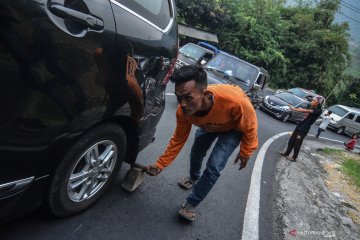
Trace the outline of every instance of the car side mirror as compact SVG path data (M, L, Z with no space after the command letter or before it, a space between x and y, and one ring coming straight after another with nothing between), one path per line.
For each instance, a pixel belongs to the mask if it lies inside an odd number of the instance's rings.
M204 59L201 59L199 63L201 65L202 65L206 64L208 60Z
M233 74L231 70L226 70L224 73L224 77L228 78L229 77L233 76Z
M252 88L254 90L260 90L263 88L258 84L254 84Z

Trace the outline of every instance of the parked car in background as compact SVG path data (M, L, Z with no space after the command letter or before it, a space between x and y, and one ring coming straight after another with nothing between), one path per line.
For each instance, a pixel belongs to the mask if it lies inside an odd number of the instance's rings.
M183 46L179 49L179 52L178 57L176 63L176 69L186 65L194 65L201 66L208 62L211 59L217 54L218 50L214 47L213 49L209 47L207 47L201 42L197 44L189 43L188 43Z
M289 105L293 106L293 107L306 109L310 107L310 103L307 101L295 95L288 92L281 92L274 95L266 96L261 104L260 108L266 112L285 122L288 121L301 122L307 115L304 113L293 111L289 108Z
M178 38L174 0L134 1L117 0L103 1L77 0L2 0L0 16L0 73L0 156L0 221L7 220L18 213L32 209L43 203L52 214L62 217L69 216L85 210L98 200L117 174L123 161L133 165L139 151L152 142L156 127L163 113L165 104L165 88L174 67L178 50Z
M360 132L360 109L356 108L353 108L342 105L333 105L328 108L324 113L325 114L328 110L332 111L330 123L329 123L328 127L334 130L339 134L343 134L343 133L347 134L351 136L354 134L359 134Z
M293 88L286 90L278 90L274 93L278 93L286 91L291 93L310 102L311 102L313 98L317 95L316 93L310 90L307 90L303 88L295 87L297 88Z
M262 95L262 91L270 77L268 73L265 69L261 68L249 63L234 56L224 52L220 52L204 66L205 71L206 69L209 84L234 84L239 86L246 92L255 108L259 107L263 99Z

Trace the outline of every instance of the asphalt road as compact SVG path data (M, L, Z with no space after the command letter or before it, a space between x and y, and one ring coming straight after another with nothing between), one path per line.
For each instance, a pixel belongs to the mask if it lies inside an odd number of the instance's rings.
M120 183L129 166L124 165L115 181L99 202L87 211L72 218L62 219L53 218L40 210L35 211L0 227L0 240L10 240L24 239L29 240L90 239L140 239L153 240L180 239L189 240L208 239L241 239L244 215L252 170L257 153L255 152L247 167L240 171L231 163L237 152L238 148L230 159L219 180L205 200L198 206L198 210L201 214L194 223L189 223L177 217L177 210L185 200L189 192L179 188L177 182L179 178L188 175L189 163L188 157L193 139L195 127L194 126L191 135L188 141L174 163L166 169L157 177L146 176L142 185L133 193L127 193L120 188ZM278 227L276 220L276 212L274 212L272 199L276 197L276 185L274 178L278 159L275 155L275 151L285 146L287 135L273 143L266 154L262 174L261 196L260 200L259 233L260 239L272 239L273 233ZM155 142L149 146L139 154L138 162L144 164L153 163L164 150L174 130L175 124L176 98L172 95L175 87L169 83L168 90L166 108L157 130ZM296 127L294 123L284 123L257 109L259 125L259 147L271 137L280 132L291 131ZM343 141L347 140L347 137L338 135L328 130L322 136ZM316 127L309 133L315 133Z

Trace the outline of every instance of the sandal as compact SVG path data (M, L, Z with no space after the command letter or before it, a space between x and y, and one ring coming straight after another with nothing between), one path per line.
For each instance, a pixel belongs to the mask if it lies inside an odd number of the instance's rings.
M292 162L296 162L296 158L290 157L291 156L286 156L286 158L287 160Z
M189 177L185 177L181 178L178 182L179 186L181 186L183 188L188 190L189 189L190 189L196 184L197 180L195 180Z
M194 221L198 213L192 209L194 209L194 207L193 206L187 203L184 203L182 207L178 210L178 214L183 218L186 220L190 221Z

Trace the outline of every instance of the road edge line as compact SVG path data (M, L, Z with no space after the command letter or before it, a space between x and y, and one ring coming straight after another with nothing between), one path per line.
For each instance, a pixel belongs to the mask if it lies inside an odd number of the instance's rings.
M251 178L250 186L245 211L242 231L242 235L241 239L246 240L259 240L259 220L260 198L261 176L264 158L265 158L265 154L267 150L271 144L273 142L277 139L285 135L291 134L291 132L282 132L270 138L262 145L256 158L252 173Z

